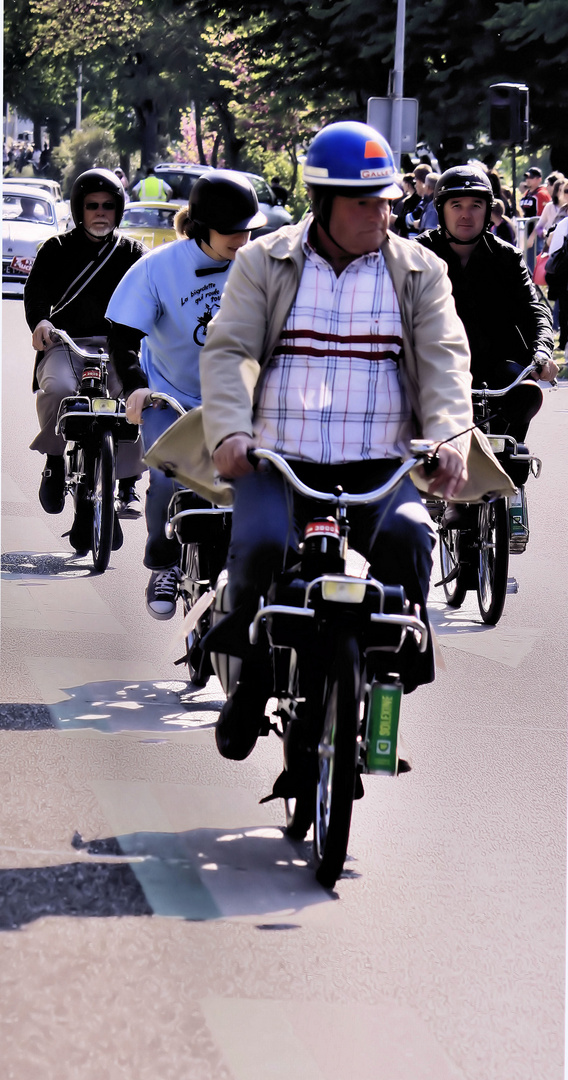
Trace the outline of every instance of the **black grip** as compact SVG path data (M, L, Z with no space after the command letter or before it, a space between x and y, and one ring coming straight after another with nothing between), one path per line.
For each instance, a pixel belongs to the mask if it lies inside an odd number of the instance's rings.
M437 451L430 456L424 459L423 466L425 474L429 476L436 472L440 463L440 459Z

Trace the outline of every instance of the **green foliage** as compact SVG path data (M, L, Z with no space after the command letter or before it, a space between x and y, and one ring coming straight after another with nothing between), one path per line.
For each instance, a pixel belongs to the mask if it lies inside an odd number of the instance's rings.
M70 122L77 62L83 61L84 113L102 108L123 156L140 149L143 165L163 154L169 140L179 140L180 118L194 109L197 158L209 156L230 166L249 167L266 174L276 170L295 188L299 171L298 156L321 123L341 118L365 119L368 96L386 96L394 51L396 8L395 0L274 0L269 6L261 0L222 0L18 0L12 0L6 11L6 99L33 117L58 111L62 122ZM488 87L494 81L528 81L531 91L532 151L544 145L566 143L568 39L565 30L565 0L458 0L425 0L407 9L404 96L419 98L419 134L437 153L442 165L481 153L488 128ZM271 166L272 157L283 165Z
M63 194L67 198L75 179L84 171L97 166L112 169L119 165L118 155L111 132L87 120L83 128L62 139L60 146L53 151L54 164L61 170Z

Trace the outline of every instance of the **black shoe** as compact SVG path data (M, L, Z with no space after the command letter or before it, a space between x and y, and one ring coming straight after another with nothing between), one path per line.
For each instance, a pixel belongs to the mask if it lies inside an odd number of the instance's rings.
M123 543L123 532L116 512L115 511L113 523L113 532L111 550L116 551L122 547Z
M82 554L87 552L91 549L92 541L92 506L88 503L81 504L76 511L71 529L68 535L70 545L74 548L77 553Z
M152 572L146 590L146 608L149 614L154 618L161 621L171 619L175 614L179 592L180 570L175 566L167 569Z
M118 515L123 518L137 518L141 516L142 512L140 499L133 484L127 483L119 481L117 497L115 503L115 508Z
M264 712L268 694L260 696L258 687L252 689L244 683L239 683L222 708L216 726L215 737L218 750L223 757L233 760L243 760L249 756L255 746L264 722Z
M63 455L47 455L46 465L43 471L39 492L39 501L45 512L49 514L58 514L62 512L65 504L65 468Z

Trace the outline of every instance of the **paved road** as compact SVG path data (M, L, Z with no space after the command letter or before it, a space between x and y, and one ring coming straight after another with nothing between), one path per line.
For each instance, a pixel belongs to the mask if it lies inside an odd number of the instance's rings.
M2 548L3 665L0 716L1 837L0 844L0 977L3 1080L267 1080L556 1080L562 1078L565 943L566 485L568 387L547 395L531 441L545 460L542 478L529 481L532 534L528 552L511 560L520 591L508 597L505 615L497 629L482 626L474 598L450 614L433 588L430 607L439 642L440 670L435 686L418 691L404 703L404 728L415 769L396 780L366 779L366 796L355 808L348 869L331 895L314 883L308 843L292 845L283 835L280 804L258 805L280 770L278 740L265 739L246 763L224 762L215 752L212 728L222 695L218 684L190 694L176 660L178 621L157 624L144 613L143 522L124 522L126 541L103 577L91 574L89 559L75 558L61 534L71 526L71 511L49 518L36 501L42 458L26 450L36 428L30 386L32 355L20 301L4 301Z

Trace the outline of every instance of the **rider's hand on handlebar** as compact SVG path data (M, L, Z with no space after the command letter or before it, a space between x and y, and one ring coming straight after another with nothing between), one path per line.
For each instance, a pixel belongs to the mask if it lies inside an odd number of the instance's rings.
M51 334L56 334L56 329L52 323L48 320L44 319L37 324L33 332L32 339L32 347L38 351L42 351L54 342Z
M126 403L126 418L129 423L138 425L142 423L142 412L149 401L150 389L142 387L135 390L128 396Z
M457 497L467 481L468 475L467 467L460 452L447 443L438 446L439 465L433 473L427 476L421 467L419 471L428 483L428 493L448 499Z
M222 478L233 479L246 475L254 471L254 467L249 460L247 455L249 450L255 446L254 438L245 433L240 432L231 435L222 441L212 454L212 459L216 470Z
M548 359L539 370L535 370L532 374L532 377L536 380L548 382L553 382L557 375L559 370L558 366L553 359ZM535 357L535 363L539 358Z

